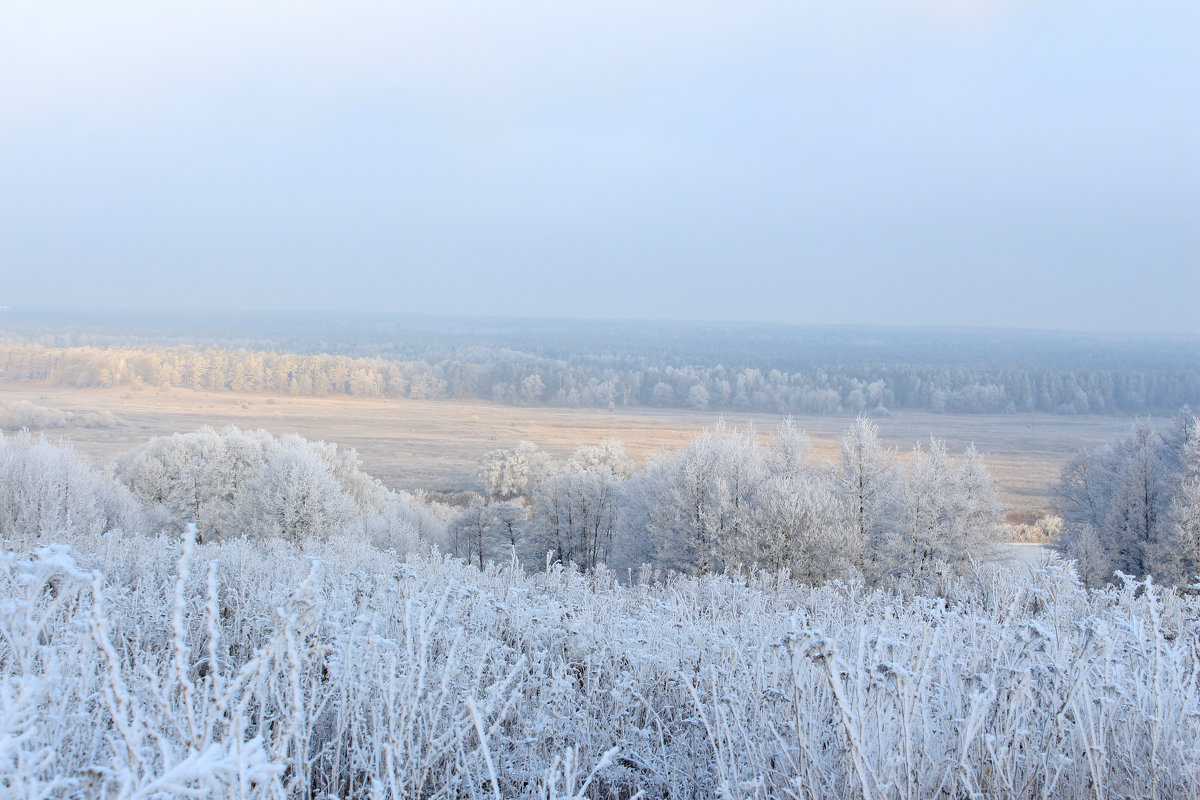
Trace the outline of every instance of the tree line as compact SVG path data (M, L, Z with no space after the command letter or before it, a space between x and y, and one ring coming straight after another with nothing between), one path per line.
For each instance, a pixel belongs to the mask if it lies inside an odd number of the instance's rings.
M508 558L576 564L586 572L604 567L631 571L642 565L691 574L718 573L752 567L787 573L812 586L849 575L879 586L898 578L921 581L967 570L993 556L1004 517L991 477L974 447L955 457L935 438L905 454L880 446L878 426L861 416L841 437L839 459L824 465L809 458L809 438L788 419L764 442L755 430L715 426L676 451L662 451L636 470L617 440L579 448L567 461L557 462L531 442L490 452L480 462L477 475L484 494L449 522L448 551L478 564ZM1116 582L1123 575L1187 588L1200 585L1200 421L1185 407L1163 431L1138 420L1127 437L1077 454L1065 466L1053 490L1058 516L1040 520L1032 527L1045 529L1036 540L1066 552L1089 587Z
M645 365L637 367L595 360L583 363L535 357L525 353L481 355L480 359L410 360L345 355L284 353L253 349L162 347L53 347L21 342L0 345L0 382L41 382L78 387L179 387L210 391L261 392L300 396L342 395L423 399L481 399L518 406L617 407L648 406L783 413L884 413L889 409L923 409L948 413L1145 413L1200 402L1200 372L1186 369L1065 369L1049 366L1027 367L855 363L815 366L794 372L750 367Z

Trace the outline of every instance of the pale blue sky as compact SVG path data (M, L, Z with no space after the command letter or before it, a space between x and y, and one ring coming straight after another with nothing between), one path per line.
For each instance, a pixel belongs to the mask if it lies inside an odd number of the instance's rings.
M649 2L217 2L9 2L0 7L0 305L327 309L506 315L720 319L810 323L929 324L1200 332L1200 2L1007 2L854 0L763 3Z

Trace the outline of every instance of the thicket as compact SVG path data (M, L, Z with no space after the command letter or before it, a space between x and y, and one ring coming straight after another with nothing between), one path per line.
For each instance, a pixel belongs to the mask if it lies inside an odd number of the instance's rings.
M575 564L587 572L604 565L624 573L646 564L691 574L744 569L788 570L797 580L816 585L832 578L864 578L872 585L899 575L927 578L969 568L973 560L988 561L1003 515L991 477L975 449L955 457L937 439L915 447L906 459L880 444L877 425L861 417L842 435L840 460L828 465L811 458L808 436L789 418L768 436L719 424L675 451L662 451L636 470L617 441L582 447L566 462L555 462L531 441L486 454L477 475L490 502L474 502L449 524L447 551L478 563L515 557L533 564L545 561Z
M1065 465L1055 491L1063 520L1063 540L1069 554L1078 562L1080 574L1090 586L1113 580L1117 572L1138 576L1152 574L1158 581L1185 585L1200 581L1200 421L1185 407L1165 430L1155 429L1143 420L1134 424L1128 436L1098 448L1083 450Z

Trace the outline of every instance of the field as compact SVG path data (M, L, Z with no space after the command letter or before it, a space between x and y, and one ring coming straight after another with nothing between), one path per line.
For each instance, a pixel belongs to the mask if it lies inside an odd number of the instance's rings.
M193 430L203 425L263 428L277 435L293 433L358 449L366 470L390 487L444 492L472 488L475 464L484 453L528 438L560 458L579 445L616 437L638 463L662 447L676 447L718 420L714 413L667 409L604 410L512 407L476 401L432 401L364 399L351 397L303 398L173 390L83 389L24 385L0 387L0 404L23 401L63 411L111 411L118 424L107 428L62 426L50 435L70 439L81 453L98 462L107 462L154 436ZM906 410L877 420L885 443L905 451L932 435L945 440L953 452L974 443L983 455L1014 518L1027 518L1050 509L1049 489L1064 462L1078 449L1103 443L1128 431L1130 418L1095 416L995 415L951 415ZM814 453L821 458L836 458L839 436L851 421L850 416L800 416L795 419L812 437ZM767 434L782 417L764 414L730 415L725 420L734 426L752 423Z

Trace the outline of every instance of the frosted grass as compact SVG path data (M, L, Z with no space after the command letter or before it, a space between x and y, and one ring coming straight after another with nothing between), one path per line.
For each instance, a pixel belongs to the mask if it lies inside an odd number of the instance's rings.
M515 564L480 571L443 556L399 558L349 537L301 548L278 541L190 545L176 540L107 534L0 558L0 795L17 798L490 798L501 797L864 798L1171 798L1200 796L1198 601L1144 582L1087 593L1061 563L1032 572L981 570L926 597L845 585L806 589L779 575L698 577L622 585L604 571L586 576L560 567L529 576Z

